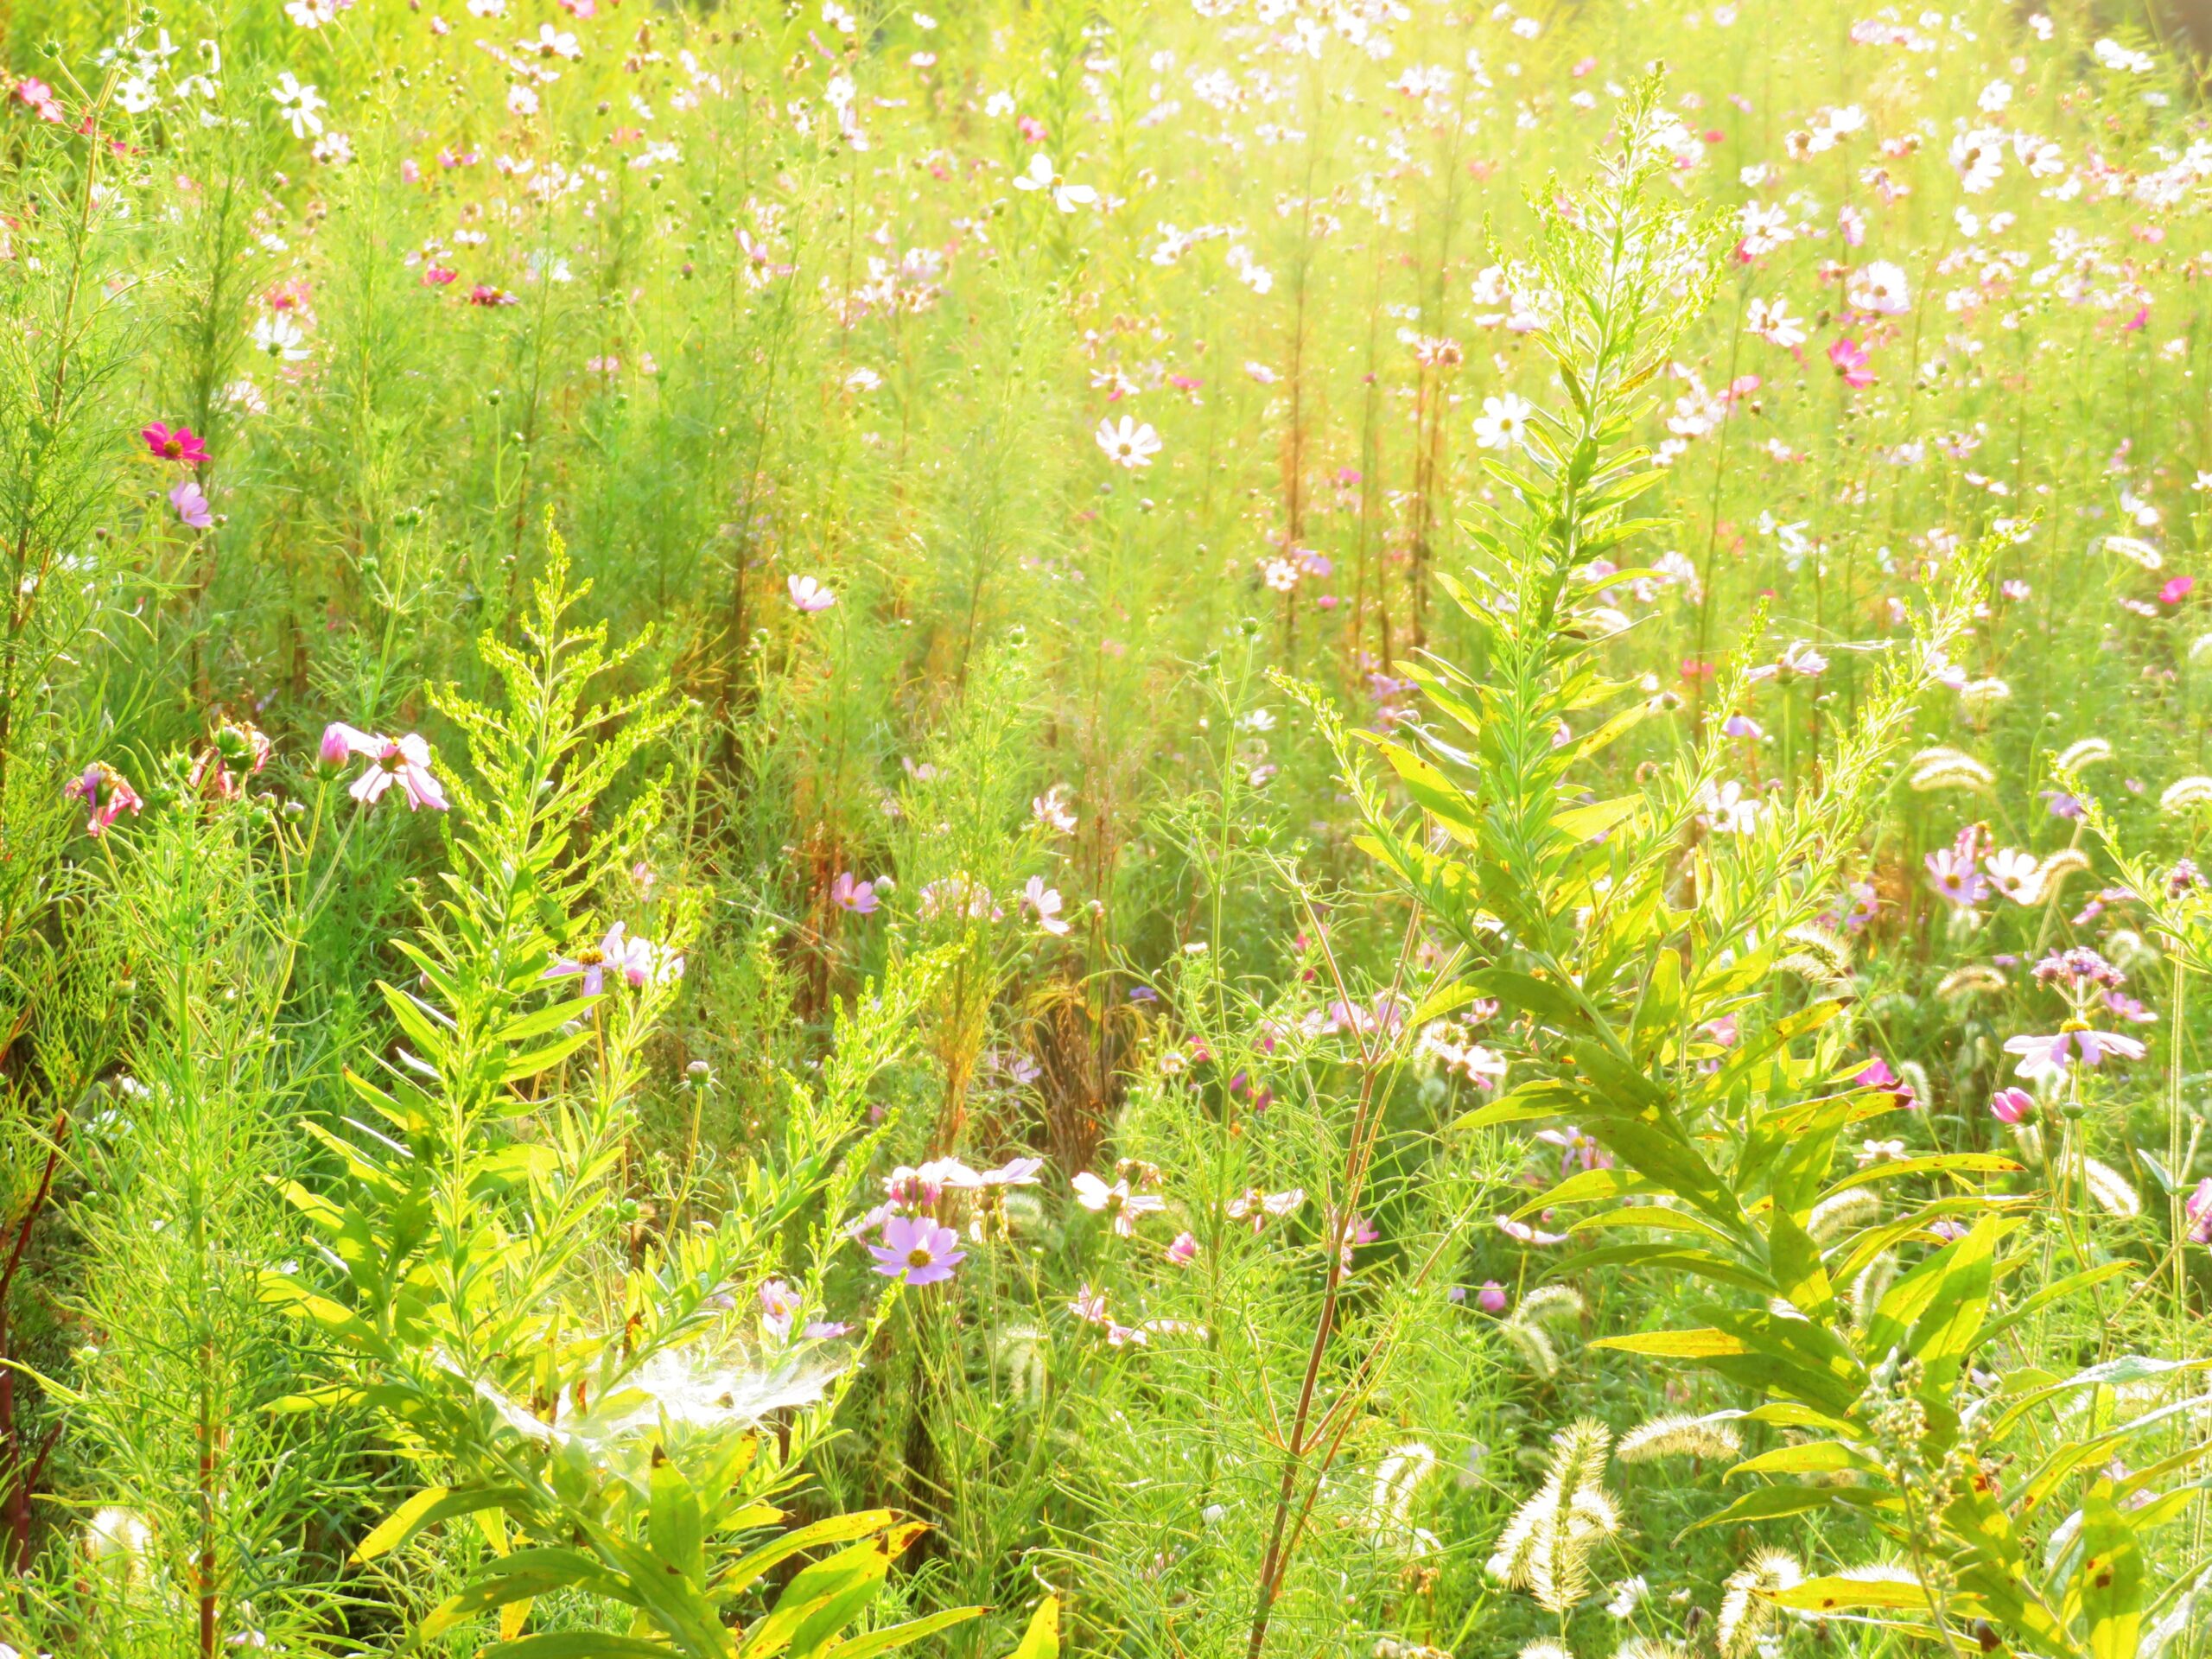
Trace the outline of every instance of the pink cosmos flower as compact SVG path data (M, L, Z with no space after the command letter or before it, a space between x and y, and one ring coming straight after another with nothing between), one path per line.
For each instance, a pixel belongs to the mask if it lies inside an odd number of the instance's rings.
M1022 893L1022 902L1034 912L1039 926L1046 931L1055 936L1065 936L1070 931L1070 924L1060 915L1063 901L1057 890L1047 887L1040 876L1031 876Z
M2034 1114L2035 1100L2026 1090L2009 1085L1996 1091L1990 1103L1991 1114L1999 1121L2010 1125L2018 1124Z
M867 1247L876 1260L875 1272L909 1286L925 1286L950 1279L966 1254L958 1249L958 1236L951 1230L929 1219L893 1216L884 1224L881 1243Z
M430 752L426 741L415 733L397 739L366 733L340 722L333 722L324 732L320 752L329 761L341 746L346 752L371 762L347 791L364 805L374 804L397 781L412 811L425 807L442 812L450 809L442 785L430 771Z
M607 976L614 975L634 988L682 976L683 963L682 956L665 953L643 937L628 935L626 924L617 921L608 930L598 945L581 948L573 957L560 958L541 976L545 979L580 976L583 995L597 995L603 990Z
M970 1185L980 1191L1038 1185L1044 1160L1036 1157L1015 1157L999 1167L974 1174Z
M1133 1236L1135 1221L1137 1217L1165 1210L1165 1199L1156 1195L1132 1193L1128 1179L1118 1179L1110 1186L1096 1174L1084 1170L1073 1177L1071 1184L1078 1202L1086 1209L1107 1216L1118 1236Z
M207 746L195 757L187 779L190 787L221 800L237 799L243 792L245 778L262 772L273 752L273 744L265 734L248 721L226 721L218 728Z
M171 427L156 421L143 428L141 435L152 454L160 459L194 465L207 461L209 457L203 441L186 427Z
M82 774L64 785L64 795L84 801L90 810L86 832L95 838L101 836L125 810L135 816L143 810L143 802L120 772L102 762L90 763Z
M1283 1218L1294 1213L1303 1205L1306 1195L1302 1188L1292 1188L1280 1192L1266 1193L1252 1189L1228 1204L1225 1213L1233 1220L1249 1220L1255 1233L1261 1231L1269 1218Z
M1827 355L1847 386L1858 390L1876 383L1877 378L1868 369L1869 355L1858 343L1847 336L1840 337L1829 347Z
M196 481L187 480L178 483L168 491L167 498L181 523L193 529L206 529L213 526L212 505Z
M1556 1234L1537 1229L1528 1224L1503 1215L1494 1218L1499 1230L1509 1236L1523 1243L1546 1246L1566 1243L1569 1236L1566 1234Z
M830 895L832 903L839 908L860 915L871 915L878 910L880 904L874 881L856 881L850 872L841 872L833 881Z
M1198 1243L1193 1235L1186 1230L1179 1234L1166 1251L1169 1261L1179 1266L1187 1266L1197 1257L1199 1249Z
M26 77L16 84L15 96L36 113L41 119L52 124L67 124L66 112L56 94L48 84L36 79Z
M1595 1139L1572 1125L1560 1128L1538 1131L1534 1137L1536 1141L1559 1148L1560 1173L1563 1178L1573 1166L1579 1163L1585 1171L1612 1166L1613 1160Z
M793 1319L802 1305L802 1298L784 1281L779 1278L765 1281L759 1293L762 1327L778 1342L788 1341Z
M1988 897L1987 880L1978 871L1974 854L1947 847L1927 854L1925 862L1936 893L1959 909L1969 907Z
M2161 588L2158 597L2162 603L2171 606L2180 604L2192 591L2196 584L2194 576L2178 575L2169 580Z
M1340 1263L1345 1273L1352 1271L1354 1253L1357 1247L1376 1242L1380 1236L1379 1230L1365 1218L1354 1213L1338 1231ZM1330 1218L1333 1228L1335 1218L1332 1213Z
M1481 1287L1478 1295L1478 1305L1483 1311L1493 1314L1503 1313L1508 1303L1507 1293L1497 1281L1488 1281Z
M836 594L811 575L794 575L787 579L787 590L791 604L802 613L814 613L830 608L836 602Z
M2187 1202L2185 1211L2188 1224L2188 1236L2196 1243L2212 1244L2212 1176L2202 1180Z
M2014 1075L2030 1082L2063 1076L2076 1054L2083 1065L2094 1070L2108 1054L2126 1060L2140 1059L2145 1052L2145 1045L2139 1039L2069 1024L2055 1034L2025 1034L2008 1039L2004 1046L2005 1052L2021 1057Z
M1086 1281L1080 1286L1077 1295L1067 1304L1070 1313L1083 1322L1103 1325L1109 1319L1105 1294L1095 1288Z

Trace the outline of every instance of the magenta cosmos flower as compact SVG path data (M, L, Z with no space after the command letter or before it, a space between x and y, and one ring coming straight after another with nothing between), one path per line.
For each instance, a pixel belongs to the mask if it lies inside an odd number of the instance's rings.
M187 426L172 427L156 421L143 429L141 435L151 454L160 459L194 465L207 461L209 457L203 441Z
M397 740L362 731L339 721L327 727L319 750L326 764L339 765L348 754L367 760L370 764L349 788L349 794L364 804L372 804L397 782L412 811L426 806L439 812L449 810L449 804L440 784L430 771L430 753L425 740L412 733Z
M1999 1122L2016 1126L2033 1115L2035 1109L2034 1097L2023 1089L2007 1086L1996 1091L1990 1103L1990 1112Z
M2212 1244L2212 1178L2206 1178L2196 1187L2186 1205L2188 1236L2193 1242Z
M64 785L65 795L84 801L90 810L86 832L99 838L125 810L137 816L143 809L143 802L120 772L102 762L90 763L81 775Z
M1838 339L1827 350L1827 356L1839 375L1847 385L1854 389L1862 389L1875 383L1877 377L1868 369L1869 355L1859 343L1847 335Z
M966 1254L958 1249L958 1236L952 1230L928 1219L894 1216L884 1223L881 1243L867 1247L876 1260L875 1272L907 1285L924 1286L950 1279Z
M1507 1294L1498 1281L1486 1281L1478 1293L1478 1305L1483 1311L1493 1314L1503 1313L1507 1305Z

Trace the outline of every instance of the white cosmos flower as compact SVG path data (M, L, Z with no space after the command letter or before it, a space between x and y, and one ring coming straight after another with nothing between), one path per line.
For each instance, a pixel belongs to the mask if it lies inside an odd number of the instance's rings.
M1131 471L1147 467L1163 446L1154 427L1125 416L1117 423L1109 418L1102 420L1096 432L1096 442L1109 461Z
M281 361L301 361L309 355L303 332L292 318L281 312L264 316L256 322L251 339L255 349Z
M315 86L300 83L292 71L283 71L270 94L296 137L303 139L321 135L324 126L317 112L327 105Z
M1014 187L1027 192L1048 190L1056 207L1063 213L1071 213L1079 207L1095 205L1098 194L1093 187L1071 183L1057 173L1051 157L1040 150L1033 156L1027 169L1014 179Z
M1483 411L1474 421L1474 432L1478 446L1486 449L1524 447L1526 429L1535 412L1533 404L1510 393L1502 397L1485 397Z

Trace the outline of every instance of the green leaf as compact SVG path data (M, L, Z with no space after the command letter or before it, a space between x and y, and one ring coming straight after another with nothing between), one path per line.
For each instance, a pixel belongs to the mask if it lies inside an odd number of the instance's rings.
M581 998L549 1006L506 1022L496 1033L495 1040L503 1045L514 1046L557 1030L572 1020L585 1021L589 1016L594 999Z
M1584 1103L1586 1097L1579 1091L1560 1084L1545 1081L1530 1083L1514 1089L1495 1101L1461 1116L1453 1124L1454 1129L1469 1130L1494 1127L1507 1123L1535 1121L1568 1115Z
M1747 1474L1789 1474L1827 1473L1848 1471L1880 1475L1881 1465L1853 1447L1838 1441L1820 1441L1779 1447L1737 1464L1726 1472L1727 1479Z
M1613 1350L1647 1357L1696 1359L1751 1354L1751 1348L1738 1338L1716 1328L1641 1333L1596 1339L1586 1344L1592 1348Z
M503 1084L509 1084L535 1077L557 1065L593 1039L593 1029L588 1027L539 1049L513 1055L505 1064L498 1079Z
M486 1564L475 1580L428 1615L416 1635L416 1643L425 1642L467 1620L514 1601L530 1599L557 1589L572 1586L628 1601L635 1600L597 1558L575 1549L546 1547L518 1550Z
M1057 1596L1046 1595L1033 1614L1022 1640L1010 1659L1057 1659L1059 1652L1059 1605Z
M457 1491L435 1485L413 1495L365 1537L352 1554L353 1562L365 1563L402 1546L419 1531L442 1522L521 1502L526 1495L518 1488L467 1488Z
M1835 1308L1834 1295L1822 1263L1819 1247L1783 1206L1776 1205L1770 1217L1770 1262L1772 1275L1783 1298L1808 1318L1825 1323L1832 1321Z
M1779 1484L1746 1492L1721 1510L1692 1523L1685 1532L1732 1526L1745 1522L1787 1517L1827 1507L1839 1497L1839 1489Z
M2145 1561L2134 1522L2113 1502L2111 1483L2101 1480L2086 1497L2082 1506L2082 1555L2075 1582L2082 1612L2088 1622L2088 1645L2093 1659L2133 1659L2141 1621Z
M1615 829L1645 805L1643 796L1628 796L1562 810L1553 817L1551 829L1564 839L1579 843L1592 841Z
M671 1659L676 1650L664 1643L599 1631L571 1630L531 1635L513 1641L499 1643L483 1650L484 1659Z
M1928 1594L1916 1579L1899 1569L1897 1576L1855 1576L1839 1574L1808 1579L1791 1588L1775 1592L1764 1598L1779 1606L1797 1611L1821 1613L1864 1608L1928 1611Z
M935 1632L977 1618L987 1610L978 1605L946 1610L870 1632L835 1644L826 1649L825 1659L870 1659L875 1655L905 1647Z
M654 1554L668 1571L703 1589L705 1581L704 1522L699 1497L673 1462L658 1453L651 1471L647 1540Z
M1532 1014L1565 1030L1581 1031L1588 1029L1587 1015L1571 993L1560 986L1501 967L1481 969L1468 978L1479 995L1497 1000L1504 1007L1514 1012Z
M1931 1173L2003 1174L2019 1173L2024 1166L2003 1154L1971 1153L1927 1156L1878 1163L1840 1179L1819 1196L1822 1203L1850 1189L1878 1182Z
M831 1516L788 1532L754 1548L717 1575L715 1586L718 1594L728 1597L739 1593L778 1564L800 1552L824 1545L844 1542L880 1532L892 1524L895 1517L890 1510L872 1510Z
M741 1648L739 1659L766 1659L788 1649L793 1659L806 1659L860 1613L880 1588L888 1570L890 1553L886 1548L898 1534L893 1533L853 1546L803 1568L782 1590L773 1607L749 1630Z
M1579 1173L1520 1206L1509 1218L1522 1221L1548 1209L1566 1205L1601 1201L1654 1192L1658 1190L1648 1180L1630 1171L1616 1168L1597 1168Z
M362 1564L401 1545L419 1528L429 1523L425 1516L450 1497L449 1488L433 1485L414 1494L367 1535L352 1554L353 1561Z

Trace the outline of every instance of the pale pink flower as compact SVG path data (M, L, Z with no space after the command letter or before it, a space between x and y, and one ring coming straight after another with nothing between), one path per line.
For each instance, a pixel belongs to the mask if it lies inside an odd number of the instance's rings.
M449 810L449 803L430 768L431 756L426 741L412 733L396 740L335 722L325 729L321 752L327 757L340 741L353 755L369 760L370 764L347 791L364 805L372 804L397 782L412 811L425 807L440 811Z
M787 579L787 588L790 601L795 608L804 613L814 613L830 608L836 602L836 594L811 575L794 575Z
M1022 895L1022 902L1034 912L1039 926L1046 931L1055 936L1065 936L1070 931L1070 925L1061 915L1063 901L1058 891L1046 886L1042 877L1032 875L1028 880Z
M1107 1216L1118 1236L1133 1236L1135 1221L1140 1216L1165 1210L1165 1200L1159 1196L1133 1193L1126 1179L1115 1181L1110 1186L1097 1175L1088 1171L1078 1173L1071 1181L1077 1201L1086 1209Z

